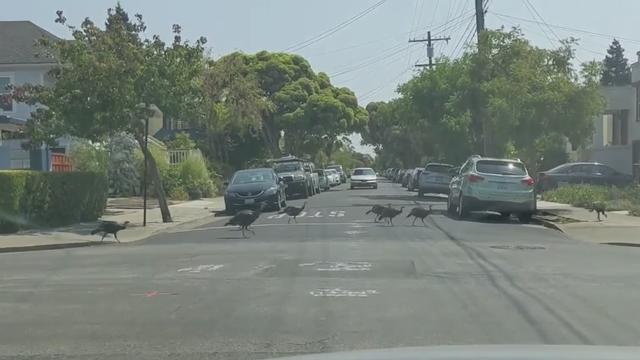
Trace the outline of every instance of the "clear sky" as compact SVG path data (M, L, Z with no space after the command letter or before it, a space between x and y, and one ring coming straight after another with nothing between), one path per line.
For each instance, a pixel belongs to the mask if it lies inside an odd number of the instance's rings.
M383 4L339 30L305 47L295 51L308 59L316 71L323 71L331 75L333 84L350 87L356 93L362 105L372 101L393 99L398 84L407 80L416 72L415 63L425 61L426 49L423 43L409 44L408 38L425 36L428 29L433 29L432 36L451 36L449 43L439 42L435 48L436 55L458 56L465 42L476 41L472 38L475 21L473 16L474 0L387 0ZM156 34L168 39L171 33L171 24L178 23L183 27L183 38L191 39L206 36L214 58L239 49L247 54L262 50L281 51L330 30L380 2L376 0L192 0L171 1L151 0L120 0L123 7L132 14L141 13L146 21L149 35ZM640 0L487 0L486 28L520 26L526 35L535 45L548 48L558 46L558 38L575 37L581 39L576 54L580 61L603 58L607 48L614 36L620 40L631 63L636 61L636 51L640 50L640 33L637 20L640 15ZM117 2L108 0L10 0L3 5L0 20L29 20L61 37L68 37L65 28L53 22L56 10L63 10L70 24L78 24L86 17L102 22L109 7Z

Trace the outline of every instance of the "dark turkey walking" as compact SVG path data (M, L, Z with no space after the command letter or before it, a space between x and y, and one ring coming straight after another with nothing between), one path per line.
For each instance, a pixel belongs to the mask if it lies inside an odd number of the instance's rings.
M297 223L296 217L303 211L306 206L306 202L304 202L302 207L298 208L293 206L288 206L280 211L279 214L287 214L289 217L288 222L289 224L292 218L293 218L295 223Z
M407 218L412 217L413 215L414 218L411 226L415 226L415 223L418 218L422 221L425 226L426 226L424 219L431 214L432 210L432 205L429 205L429 209L426 209L422 207L417 207L413 208L409 214L408 213Z
M246 209L238 212L224 225L226 226L230 225L239 226L243 236L246 238L246 234L245 231L249 231L255 235L255 232L248 227L252 224L258 219L262 212L265 206L265 203L261 203L258 208L259 209L254 210Z
M380 215L385 207L382 205L374 204L371 209L366 212L365 214L368 215L372 213L375 214L374 221L375 222L377 222Z
M120 242L117 236L118 231L125 230L130 221L125 221L124 223L120 224L116 222L112 221L102 221L97 228L91 231L91 235L98 233L102 233L101 241L103 241L107 234L113 234L113 235L119 244Z
M378 218L379 221L384 219L388 224L393 225L392 219L402 213L404 206L399 209L397 209L390 207L384 207L382 211Z
M596 212L598 221L602 221L600 216L601 214L605 216L605 218L607 218L606 209L606 204L602 202L595 202L589 207L589 212Z

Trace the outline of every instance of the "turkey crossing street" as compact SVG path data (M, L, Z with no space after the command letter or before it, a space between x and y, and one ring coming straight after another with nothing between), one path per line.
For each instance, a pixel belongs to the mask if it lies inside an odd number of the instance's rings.
M577 344L637 345L640 338L640 254L637 249L576 242L557 231L477 213L464 222L446 217L444 197L421 198L396 184L381 181L378 190L348 190L346 184L307 199L306 213L288 225L288 217L267 211L251 226L255 233L244 239L236 227L223 227L227 218L216 218L200 228L158 235L141 242L62 250L0 254L0 355L42 358L51 356L102 359L148 359L171 358L258 359L297 354L390 347L453 344ZM364 214L374 204L404 206L404 212L394 219L395 227L373 222L374 216ZM415 204L432 205L434 213L414 226L406 216ZM288 205L301 206L304 200L289 200Z

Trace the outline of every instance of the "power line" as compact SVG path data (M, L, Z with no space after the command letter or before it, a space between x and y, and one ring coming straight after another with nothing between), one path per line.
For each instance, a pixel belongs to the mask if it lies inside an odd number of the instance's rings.
M325 31L311 38L298 43L287 48L283 50L283 52L298 51L313 44L326 38L343 29L365 16L372 12L379 7L384 4L387 0L382 0L368 8L328 30Z
M640 44L640 40L609 34L602 33L581 29L570 27L552 24L547 23L546 25L554 28L573 32L577 32L600 37L610 39L614 38ZM501 17L505 17L521 21L529 22L530 23L543 24L542 22L528 19L495 12L489 12L495 15Z
M555 41L553 41L547 33L542 25L543 24L538 23L537 25L552 46L555 46ZM522 2L525 7L529 12L535 20L537 20L533 10L530 8L528 4L531 4L526 0L522 0ZM550 30L551 28L547 26Z
M330 77L336 77L344 75L352 72L357 71L390 58L399 54L407 50L403 42L402 44L398 44L377 55L372 58L366 60L354 65L349 66L330 74Z
M462 33L462 35L459 39L455 46L453 51L449 53L451 54L448 56L453 59L453 56L456 52L459 47L462 43L465 36L469 31L473 31L473 27L471 26L474 24L473 17L468 23L465 29Z

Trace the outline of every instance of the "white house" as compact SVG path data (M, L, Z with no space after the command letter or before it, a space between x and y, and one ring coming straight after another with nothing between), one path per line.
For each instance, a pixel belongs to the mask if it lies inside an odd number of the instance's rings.
M596 161L610 166L623 173L640 175L634 164L640 163L640 52L638 53L639 61L631 64L632 74L632 84L624 86L603 86L600 90L606 104L605 111L594 120L595 130L591 145L580 153L579 159L585 161Z
M34 108L30 105L13 101L9 96L8 86L19 86L27 83L42 85L47 85L53 83L48 73L56 64L55 60L43 53L36 44L38 40L43 38L56 41L60 39L29 21L0 21L0 169L30 168L44 170L49 169L47 149L43 149L39 151L24 151L21 146L25 139L16 139L16 133L21 131Z

